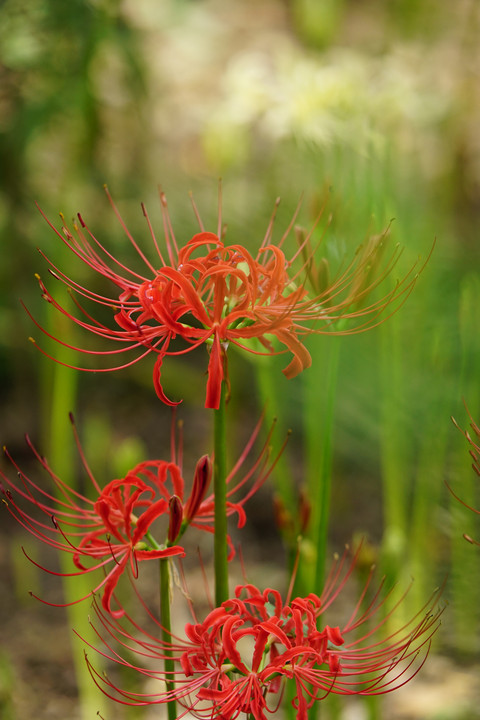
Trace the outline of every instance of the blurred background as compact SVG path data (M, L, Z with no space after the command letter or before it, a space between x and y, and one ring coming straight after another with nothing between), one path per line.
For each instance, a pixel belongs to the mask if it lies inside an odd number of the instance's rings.
M329 547L333 553L356 536L366 537L369 556L396 580L415 576L412 608L448 575L445 596L450 606L423 686L388 697L385 718L479 718L480 552L462 539L463 532L480 538L474 514L452 498L445 486L446 480L468 504L480 506L466 442L449 418L468 428L467 405L474 419L480 420L479 364L480 250L480 4L475 0L439 3L431 0L3 0L0 6L0 438L22 466L36 472L23 438L26 431L58 469L70 466L68 411L74 409L86 451L98 476L110 479L147 453L153 458L168 449L169 417L152 392L149 362L103 377L57 370L27 340L41 335L21 307L20 298L44 327L62 332L40 296L35 274L48 275L38 247L76 279L92 286L90 274L70 257L34 203L58 226L60 211L68 221L79 211L99 240L119 257L132 252L104 194L106 184L137 242L151 241L139 203L144 201L159 238L163 231L157 188L166 191L177 241L184 243L198 228L188 195L191 190L205 225L215 230L218 211L218 178L222 177L223 213L230 241L259 246L278 195L281 199L274 237L280 238L302 197L299 222L308 229L325 201L329 216L321 249L332 265L352 256L362 242L390 226L389 240L404 247L393 281L437 246L409 301L388 323L365 334L341 338L335 361L335 393L329 393L329 337L312 342L313 368L293 381L278 380L279 435L291 426L293 433L282 471L294 479L288 491L282 483L264 492L290 501L306 483L319 437L328 438L330 479ZM65 614L32 602L27 591L47 581L25 563L20 546L29 542L5 512L2 516L1 583L2 646L0 660L0 715L6 718L80 718ZM165 365L165 389L178 396L185 381L199 392L180 410L185 420L186 459L200 457L210 433L202 413L206 357L191 355ZM253 391L251 359L231 354L236 383L232 402L237 420L231 439L233 457L260 413L265 399L261 368ZM255 511L253 502L247 535L252 561L276 574L288 553L288 537L275 526L273 511ZM374 717L358 707L341 717ZM315 553L314 543L305 542L304 553Z

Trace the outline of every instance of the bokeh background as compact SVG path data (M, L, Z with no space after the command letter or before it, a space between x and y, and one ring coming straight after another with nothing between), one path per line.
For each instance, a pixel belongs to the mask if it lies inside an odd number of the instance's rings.
M388 239L405 247L396 271L399 276L437 245L406 306L383 326L364 335L341 338L331 422L325 430L331 362L328 336L312 346L315 367L293 382L279 381L280 436L289 426L294 430L281 472L290 472L296 498L326 433L331 441L330 541L332 553L355 536L367 537L368 552L395 579L416 578L411 607L447 577L448 611L422 685L388 698L385 718L479 718L480 552L463 540L463 532L479 538L474 515L452 498L445 486L445 480L470 504L480 506L464 438L449 419L454 416L463 429L470 423L463 401L479 421L480 193L480 4L475 0L243 0L4 0L0 5L0 439L27 469L31 461L23 437L27 431L59 470L71 463L66 412L74 409L86 450L98 474L109 479L147 452L153 457L168 447L169 419L152 396L150 369L144 365L106 376L56 371L27 340L40 335L20 305L20 298L46 328L60 330L41 299L34 273L48 274L37 246L69 272L71 258L38 212L35 202L56 225L59 211L69 220L79 211L105 246L128 257L129 245L102 191L106 183L137 241L149 238L139 202L144 201L161 237L158 186L166 191L176 237L183 243L198 229L188 194L192 192L205 224L217 228L218 180L222 177L223 213L229 239L256 246L262 239L277 196L282 197L276 223L279 238L302 197L299 221L308 228L326 201L329 216L322 248L332 264L353 255L362 241L390 226ZM27 590L50 583L25 563L20 547L29 542L4 512L1 519L1 602L0 714L7 719L81 718L65 613L32 602ZM185 383L199 391L183 409L187 437L186 458L201 455L210 431L201 412L206 357L187 357L165 366L165 387L175 396ZM237 380L232 402L237 420L231 439L233 455L264 405L262 374L249 359L231 354ZM267 501L249 515L248 543L253 564L276 577L285 560L284 544ZM350 706L329 711L332 717L372 717L375 710ZM78 281L90 282L86 269L71 265ZM282 491L273 484L264 500Z

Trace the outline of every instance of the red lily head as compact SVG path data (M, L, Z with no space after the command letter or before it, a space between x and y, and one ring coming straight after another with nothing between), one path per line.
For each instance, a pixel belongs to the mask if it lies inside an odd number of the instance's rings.
M165 356L186 353L204 344L210 352L205 406L218 409L222 379L226 379L225 356L227 347L232 344L256 354L276 354L275 341L293 356L282 372L290 379L311 365L311 356L301 340L308 333L341 333L360 332L382 322L387 307L392 312L399 307L412 289L419 274L410 272L379 300L366 306L366 298L392 269L398 256L396 249L382 271L372 278L372 268L376 268L384 243L370 244L331 282L319 285L314 263L316 251L311 242L312 232L301 236L299 249L288 260L282 248L294 221L276 245L272 241L274 215L260 246L253 254L243 245L226 245L223 241L220 216L217 234L205 231L195 208L201 231L179 249L172 231L165 196L161 195L165 231L166 255L162 254L144 208L156 256L153 264L128 231L107 191L109 199L129 239L147 268L145 276L128 269L105 249L88 228L80 215L72 230L64 224L56 233L79 259L115 285L120 294L108 297L84 288L49 262L51 274L68 286L73 293L94 303L113 308L114 323L105 326L78 303L79 315L74 316L57 302L39 277L43 298L81 327L102 338L113 341L115 349L95 351L75 347L80 352L111 358L128 351L136 353L133 360L96 371L112 370L127 366L151 353L155 353L154 386L161 400L170 405L176 404L165 396L161 380L161 368ZM308 294L305 285L313 277L312 292ZM341 317L349 321L341 327L336 324ZM173 340L180 341L181 347L173 346Z
M159 461L139 464L129 472L125 478L113 480L102 490L91 472L79 446L84 469L92 485L96 499L92 499L70 487L57 476L48 463L38 452L27 437L27 443L53 483L53 489L46 489L26 476L6 450L6 455L17 470L18 478L14 483L2 472L0 485L6 507L19 523L34 536L56 549L71 554L76 570L70 573L61 573L42 568L51 574L70 576L83 575L100 569L104 570L104 577L91 591L103 588L102 603L105 609L113 614L123 614L111 607L112 596L122 574L129 567L135 577L138 573L138 563L147 560L186 555L183 547L167 543L157 544L152 534L152 526L157 519L169 513L169 504L166 495L166 478L169 473L174 486L184 483L175 464ZM31 510L22 509L26 501L32 506ZM76 603L86 598L79 598Z
M17 480L13 481L0 470L0 486L6 507L19 523L34 536L58 550L71 554L76 570L68 575L78 575L104 568L105 576L91 591L103 588L102 603L107 611L116 614L110 603L117 584L124 571L129 569L135 578L138 573L138 563L147 560L186 555L184 548L177 544L188 525L212 533L214 522L214 498L207 494L212 470L212 459L206 455L197 462L190 494L186 495L181 460L181 449L176 447L172 421L172 457L170 461L150 460L137 464L124 478L111 480L102 490L90 469L82 451L74 424L75 436L85 472L93 488L94 500L70 487L59 478L27 437L27 443L52 482L54 489L46 489L26 476L7 451L6 455L17 471ZM229 516L237 515L239 528L246 522L244 505L269 476L278 459L270 459L269 449L272 428L258 456L247 471L242 469L262 427L260 420L227 479L227 512ZM230 540L230 558L235 554ZM31 506L31 510L24 510L25 502ZM154 539L160 532L162 541ZM64 574L41 568L53 574Z
M265 720L267 712L274 712L281 702L286 682L293 684L295 695L293 703L298 720L307 720L309 707L330 693L345 695L375 695L389 692L405 684L418 672L426 657L432 636L439 624L438 592L434 594L428 604L407 624L401 623L399 630L389 635L383 631L387 620L390 625L402 598L387 612L384 605L389 593L382 593L383 585L370 593L372 574L347 620L337 617L335 624L325 621L325 613L331 616L334 604L352 574L353 564L345 566L345 555L334 564L321 597L313 594L284 601L278 591L271 589L263 591L252 585L237 586L234 597L211 611L204 620L186 625L183 639L173 635L171 642L159 641L142 630L132 618L126 617L135 627L135 639L126 628L105 617L97 606L97 617L105 632L97 631L107 649L102 655L113 661L134 669L149 678L149 695L134 694L118 689L105 674L98 673L87 659L94 680L104 692L125 704L164 703L174 699L196 717L212 719L218 717L233 719L242 713L249 714L257 720ZM154 668L168 653L178 668L167 679L175 686L152 694L152 679L166 680L165 671ZM117 641L130 651L127 659L123 659L114 645ZM135 653L147 660L148 670L131 660Z

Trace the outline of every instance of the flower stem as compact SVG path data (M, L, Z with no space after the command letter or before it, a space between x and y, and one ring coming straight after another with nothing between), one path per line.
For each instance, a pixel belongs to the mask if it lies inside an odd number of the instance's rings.
M226 400L225 383L222 381L220 404L218 410L214 410L214 468L213 479L214 483L215 521L214 546L215 590L215 598L217 607L229 597L228 585L227 534L226 487L226 424L225 420Z
M335 426L335 417L341 337L313 336L310 340L310 349L317 373L305 374L305 406L304 413L308 499L311 506L310 524L305 536L316 550L313 562L307 557L301 558L294 592L305 595L312 590L320 594L323 587L327 552L330 511L330 502L332 475L333 442ZM322 384L318 380L319 376L323 378Z
M173 676L174 670L173 652L168 646L171 641L171 617L170 594L170 579L169 558L160 559L160 617L162 629L162 639L165 644L164 654L165 656L164 667L166 678L166 688L167 692L173 692L174 688ZM168 720L176 720L177 715L176 710L176 703L174 699L167 703ZM169 676L172 680L168 680Z
M310 495L314 500L315 510L313 514L316 522L313 530L317 551L313 586L319 593L323 587L326 561L330 511L330 497L331 493L333 441L339 361L341 337L329 338L331 342L326 375L326 392L324 412L324 432L321 441L322 454L321 458L315 457L318 451L310 448L309 467ZM310 425L309 440L315 442ZM320 475L315 471L315 467L320 469ZM320 445L318 437L316 443ZM310 407L311 412L314 407ZM318 424L318 414L316 420ZM311 416L310 421L314 420Z

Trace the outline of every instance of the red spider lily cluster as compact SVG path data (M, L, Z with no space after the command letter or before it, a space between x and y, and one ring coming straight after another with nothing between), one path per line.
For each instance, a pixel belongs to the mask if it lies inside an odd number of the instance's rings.
M413 269L386 294L367 306L366 299L392 270L398 256L397 248L380 276L372 279L371 274L384 250L384 242L369 243L334 280L321 287L316 282L313 294L308 293L305 284L307 278L315 277L315 249L312 245L312 231L300 239L300 246L289 260L282 249L293 222L278 243L272 243L273 216L261 245L254 255L242 245L225 245L222 235L220 216L218 234L205 231L195 207L201 231L179 248L172 230L165 195L160 195L164 219L166 254L164 258L144 207L156 257L153 264L127 229L107 191L111 203L130 241L147 268L149 276L144 276L130 269L114 258L92 233L80 214L72 232L64 223L60 231L50 225L75 256L97 273L112 282L120 291L119 296L107 297L81 286L49 261L51 274L67 285L73 293L96 304L113 308L115 326L107 326L98 321L76 300L80 315L76 318L56 300L39 277L42 297L84 329L117 345L116 349L94 351L75 347L78 352L110 357L129 351L137 351L135 359L107 369L113 370L130 365L152 352L157 356L153 373L154 386L159 398L168 405L177 404L166 396L161 381L161 368L165 356L183 354L205 344L210 351L205 407L219 409L221 383L226 377L226 351L229 344L244 348L255 354L273 354L280 352L273 343L274 339L294 356L283 371L287 378L292 378L311 365L311 357L301 338L310 333L346 333L361 332L382 322L388 309L391 314L402 304L412 289L418 276ZM181 340L185 346L180 349L171 349L172 340ZM341 329L335 325L339 319L349 320Z
M438 594L411 620L392 633L386 630L403 598L392 605L383 583L372 591L372 570L347 621L325 619L354 573L358 552L348 565L346 552L333 566L322 593L292 598L291 588L285 602L276 589L261 590L248 583L238 586L232 598L228 590L228 562L235 554L226 521L234 515L239 529L246 523L245 505L272 474L282 453L271 453L272 428L256 454L262 423L260 419L231 471L226 468L225 415L229 384L225 352L230 344L260 355L291 353L284 374L291 379L313 363L303 339L310 333L354 333L376 326L398 309L410 293L419 275L412 270L377 300L370 297L393 269L399 256L397 248L384 266L385 236L373 239L331 280L326 280L327 263L317 260L313 234L297 230L298 247L288 259L283 249L296 217L276 244L273 240L274 212L262 243L254 252L239 244L225 245L220 212L216 234L205 229L193 204L200 231L182 245L173 234L165 197L161 195L166 250L162 252L144 208L155 257L153 262L129 232L107 191L110 203L146 270L143 274L129 268L98 241L79 214L72 231L64 224L56 233L80 262L115 286L111 297L82 286L47 259L51 275L69 287L77 309L75 316L57 301L38 276L43 299L97 339L111 341L110 350L77 348L60 338L52 338L72 350L110 360L131 350L133 358L94 371L118 370L154 353L153 384L158 397L168 406L178 405L164 393L161 374L163 360L206 345L209 355L205 407L214 410L214 450L199 458L187 491L174 415L170 459L143 460L122 477L100 484L87 463L71 416L74 435L90 490L82 493L66 484L27 438L27 442L50 485L29 477L5 451L18 474L15 482L0 471L0 487L7 510L35 538L72 557L72 573L62 573L37 566L55 575L74 576L102 573L85 598L101 592L101 601L94 600L95 629L102 644L100 655L161 684L159 691L146 694L122 690L87 658L87 664L94 681L104 693L125 704L167 704L169 720L191 714L199 718L233 720L243 713L258 720L277 710L290 683L297 720L306 720L313 705L330 694L380 695L406 684L422 665L439 622ZM190 552L183 536L190 527L213 534L216 604L200 623L190 602L193 620L178 635L171 630L171 566ZM148 609L136 587L140 564L148 560L160 561L160 620ZM149 633L123 606L117 591L121 577L127 574L142 605L155 625ZM304 532L310 518L310 498L302 497L299 519L292 518L289 508L277 505L277 516L296 534ZM110 325L95 317L95 309L113 313Z
M106 694L127 705L137 705L168 702L174 699L197 718L221 717L234 719L242 713L264 720L267 713L274 713L282 702L286 681L294 682L295 694L292 703L298 720L307 720L309 707L331 693L346 695L380 695L402 686L417 673L428 653L430 642L439 622L438 593L434 595L417 616L389 637L379 632L399 608L402 598L387 612L384 606L389 594L382 593L383 585L371 591L372 571L350 616L341 626L332 626L322 620L344 588L354 569L356 558L344 569L347 552L334 564L321 597L313 593L284 602L276 589L262 591L252 585L238 585L233 597L211 611L203 621L185 625L185 639L174 637L166 645L142 628L126 614L130 629L109 618L96 606L96 630L105 647L101 654L117 664L135 669L151 681L157 681L162 689L145 695L126 691L118 687L87 658L94 679ZM158 670L166 650L173 651L175 669L170 675ZM163 686L174 677L176 690L165 690ZM123 647L124 655L113 649L112 640ZM143 665L132 665L132 656L142 659Z

